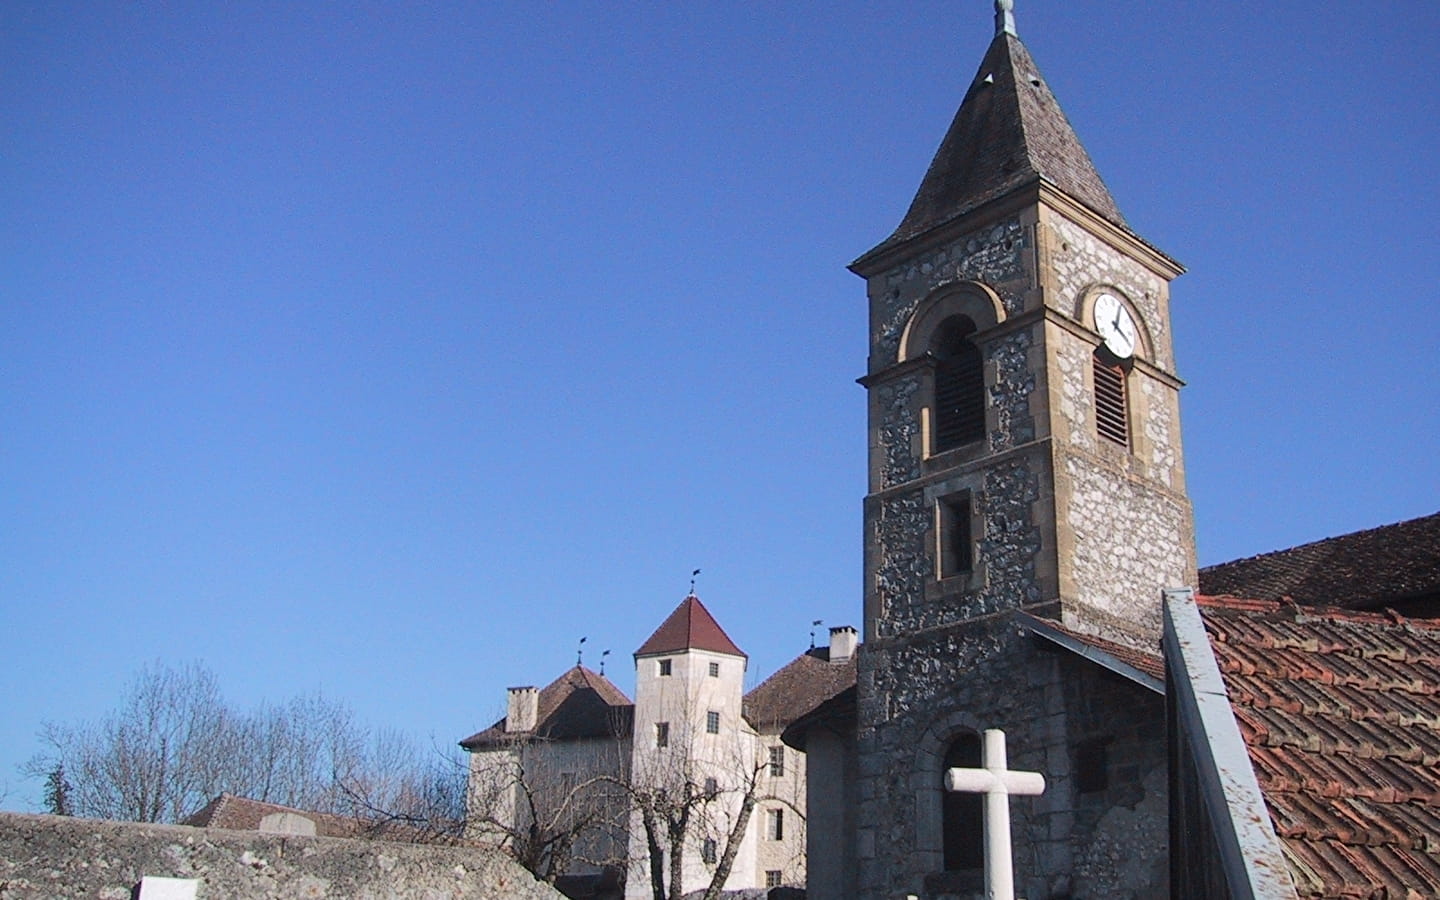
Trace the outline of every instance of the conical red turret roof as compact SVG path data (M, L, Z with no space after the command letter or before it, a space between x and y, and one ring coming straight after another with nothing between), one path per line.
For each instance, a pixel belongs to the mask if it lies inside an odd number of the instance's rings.
M695 649L746 657L745 653L732 641L697 597L691 593L681 603L635 653L636 656L685 651Z

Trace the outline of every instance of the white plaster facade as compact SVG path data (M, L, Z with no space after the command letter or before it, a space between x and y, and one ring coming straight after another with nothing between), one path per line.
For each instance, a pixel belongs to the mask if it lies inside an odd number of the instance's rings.
M722 858L747 795L754 802L735 851L725 889L763 888L773 883L802 886L805 882L806 780L805 754L783 745L779 734L788 721L753 723L746 718L747 657L742 653L686 645L688 640L664 650L636 653L636 686L633 706L608 680L578 666L544 689L510 688L506 718L461 744L470 750L469 823L472 837L497 839L530 819L528 791L536 796L543 817L568 798L581 797L581 804L608 803L608 811L577 845L566 875L596 874L608 867L626 871L626 898L651 898L648 845L641 821L620 784L683 790L686 782L711 798L697 805L682 854L682 881L685 892L706 888ZM611 733L581 737L563 736L568 727L551 692L568 679L583 689L589 685L626 705L614 707ZM854 629L838 629L845 655L853 654ZM547 728L558 728L561 737L541 737ZM705 621L719 629L701 607Z

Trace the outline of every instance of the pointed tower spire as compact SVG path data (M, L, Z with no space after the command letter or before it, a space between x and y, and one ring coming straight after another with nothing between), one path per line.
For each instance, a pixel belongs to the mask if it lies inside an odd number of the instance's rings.
M995 0L996 33L941 144L901 224L889 238L855 262L860 266L874 255L926 233L981 206L1043 179L1113 224L1129 229L1120 211L1027 49L1016 35L1012 0Z

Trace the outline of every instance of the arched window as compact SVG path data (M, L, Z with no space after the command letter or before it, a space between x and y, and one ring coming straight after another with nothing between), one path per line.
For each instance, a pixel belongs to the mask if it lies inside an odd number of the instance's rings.
M935 333L931 347L936 363L934 378L934 451L939 452L955 448L981 439L985 433L985 406L983 364L980 350L971 339L976 330L975 324L967 316L953 316L940 324Z
M1093 372L1097 434L1101 437L1123 446L1129 447L1126 385L1126 372L1121 364L1103 358L1103 348L1095 352Z
M941 773L941 789L944 793L942 809L944 867L946 871L969 871L983 868L983 794L946 791L943 784L944 773L953 767L978 768L981 764L981 738L973 733L962 733L954 738L947 748Z

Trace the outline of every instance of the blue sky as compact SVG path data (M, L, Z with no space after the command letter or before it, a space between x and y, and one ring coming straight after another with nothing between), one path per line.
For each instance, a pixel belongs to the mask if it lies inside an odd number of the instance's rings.
M683 596L697 566L701 596L764 675L807 646L811 620L860 624L860 503L864 486L865 289L844 267L897 225L993 33L990 2L730 4L508 3L12 3L0 6L0 775L0 808L28 808L39 790L16 775L42 720L98 717L145 661L204 660L238 706L318 690L351 704L369 722L449 744L495 719L507 684L544 683L574 662L578 638L631 690L630 654ZM1190 267L1172 290L1188 471L1204 564L1436 511L1440 234L1435 148L1440 145L1440 6L1430 3L1017 2L1018 29L1135 230Z

